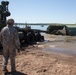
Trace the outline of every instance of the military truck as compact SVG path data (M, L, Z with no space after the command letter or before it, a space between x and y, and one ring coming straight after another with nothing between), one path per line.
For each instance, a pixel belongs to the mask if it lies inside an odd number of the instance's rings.
M47 28L47 33L57 35L63 35L72 36L76 36L76 26L75 25L71 25L70 23L70 25L66 24L50 24Z
M19 37L21 44L26 44L30 45L35 44L38 42L44 41L44 36L42 36L38 30L34 30L30 28L27 26L26 28L22 28L15 26L15 27L18 31ZM11 15L11 14L8 9L9 2L7 1L2 1L0 7L0 31L5 25L6 27L6 23L7 17Z

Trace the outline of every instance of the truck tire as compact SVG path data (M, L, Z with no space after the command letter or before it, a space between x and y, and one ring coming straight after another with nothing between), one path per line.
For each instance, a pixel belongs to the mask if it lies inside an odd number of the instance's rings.
M29 45L33 44L34 40L35 42L33 34L30 32L27 34L27 42Z

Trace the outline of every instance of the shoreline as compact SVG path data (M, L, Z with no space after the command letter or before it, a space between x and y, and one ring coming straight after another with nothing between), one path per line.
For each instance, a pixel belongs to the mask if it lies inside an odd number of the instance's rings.
M69 55L61 53L59 53L52 51L49 52L48 50L48 52L44 50L41 49L48 47L46 43L46 46L45 43L41 42L43 43L38 43L38 44L33 46L25 47L25 51L21 51L20 56L17 52L16 59L16 68L18 72L16 75L76 75L76 56ZM0 74L2 75L3 71L2 73L2 55L0 55ZM9 60L8 67L9 72L10 70L10 62ZM51 39L50 37L49 39Z
M76 61L76 57L74 61L73 57L69 56L65 55L67 56L63 55L59 54L59 55L54 52L48 53L44 51L41 51L41 49L37 47L28 47L30 48L26 48L25 51L21 51L20 55L18 54L17 53L16 60L16 67L17 71L19 71L21 73L29 75L31 74L32 75L75 75L76 73L76 62L75 64ZM9 61L8 68L10 72L10 63ZM1 66L0 67L0 73L2 73L1 68ZM1 64L0 62L0 66ZM0 57L1 58L1 55ZM0 61L1 62L1 60Z

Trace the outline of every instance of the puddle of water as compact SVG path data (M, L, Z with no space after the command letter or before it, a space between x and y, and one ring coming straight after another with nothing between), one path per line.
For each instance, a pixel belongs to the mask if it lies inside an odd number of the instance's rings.
M55 35L55 36L54 35L52 36L51 35L48 37L48 40L50 40L50 41L47 41L45 42L45 45L49 45L46 48L44 47L43 50L46 50L46 51L54 51L59 53L65 53L66 54L76 55L76 36L57 36ZM51 40L52 38L53 40ZM50 38L49 37L50 37ZM46 40L47 40L47 39Z
M51 52L52 51L59 53L69 54L72 55L76 55L76 50L73 50L65 48L60 48L52 47L50 48L45 48L44 50Z
M53 45L50 45L51 48L55 48L57 46Z

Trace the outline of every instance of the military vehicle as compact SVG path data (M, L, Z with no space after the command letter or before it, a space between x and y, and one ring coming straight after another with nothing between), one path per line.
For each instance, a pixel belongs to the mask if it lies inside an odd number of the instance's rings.
M24 43L29 45L36 44L36 42L39 42L44 41L44 36L42 36L38 30L34 30L27 26L26 28L21 28L16 26L14 27L18 30L19 38L22 45ZM7 1L2 1L0 7L0 31L5 25L6 27L6 23L7 17L11 15L11 14L8 9L9 2Z
M57 35L63 35L72 36L76 36L76 28L75 24L71 25L72 24L67 25L69 24L50 24L47 28L47 33Z

